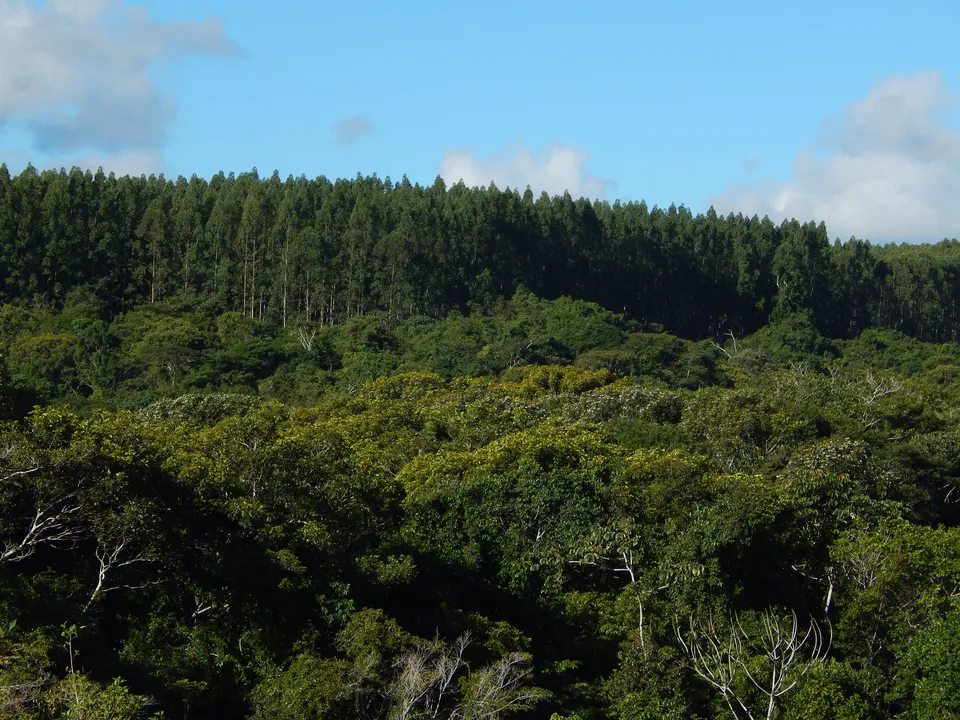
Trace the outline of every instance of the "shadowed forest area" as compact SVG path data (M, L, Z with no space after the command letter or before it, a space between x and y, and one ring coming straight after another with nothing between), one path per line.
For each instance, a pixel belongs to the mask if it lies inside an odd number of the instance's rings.
M254 173L175 181L29 169L14 178L0 170L0 718L163 718L543 720L920 719L960 716L960 242L876 247L858 239L831 243L824 225L763 220L506 191L380 180L262 179Z

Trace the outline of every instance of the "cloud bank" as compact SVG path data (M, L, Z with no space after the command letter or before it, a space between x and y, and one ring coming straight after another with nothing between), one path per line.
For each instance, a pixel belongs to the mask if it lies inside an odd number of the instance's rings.
M709 200L719 212L767 215L776 222L784 218L825 221L831 236L846 239L853 235L874 241L938 241L946 237L960 237L960 132L946 125L946 112L954 106L954 99L938 71L908 76L893 76L872 89L868 95L847 107L841 117L824 120L817 145L802 150L795 160L793 176L789 181L767 180L754 187L734 186Z
M461 181L468 186L487 186L491 181L502 189L508 187L522 192L528 185L536 195L545 191L550 195L562 195L566 190L574 197L602 198L616 185L611 181L593 176L586 172L584 165L589 159L589 154L570 146L556 145L545 148L534 155L521 144L511 150L483 158L477 158L470 150L448 150L440 165L439 174L449 185Z
M7 121L18 121L28 133L34 154L68 164L90 166L94 161L117 171L148 172L160 168L167 125L174 113L173 103L162 95L149 70L154 64L198 54L238 53L236 46L225 36L221 22L213 17L199 22L155 22L142 7L126 7L118 0L47 0L43 6L27 0L0 0L0 131Z

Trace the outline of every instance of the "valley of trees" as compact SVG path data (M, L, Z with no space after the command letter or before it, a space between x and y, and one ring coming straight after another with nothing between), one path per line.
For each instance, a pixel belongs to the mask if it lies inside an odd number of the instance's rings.
M708 720L721 719L923 720L960 714L960 242L876 247L862 241L830 243L824 226L560 198L363 178L347 181L218 176L209 181L26 171L13 178L0 165L0 718L113 720L184 719Z

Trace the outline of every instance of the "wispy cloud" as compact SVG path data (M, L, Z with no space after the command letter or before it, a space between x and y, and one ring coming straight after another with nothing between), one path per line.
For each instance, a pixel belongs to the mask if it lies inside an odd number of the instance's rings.
M144 7L126 7L118 0L48 0L42 6L28 0L0 0L0 121L0 128L7 120L19 121L29 134L33 152L48 158L95 156L107 165L119 164L146 169L161 165L167 125L175 111L173 101L163 96L149 72L154 64L198 54L226 54L240 52L226 36L220 20L155 22Z
M362 116L353 116L338 123L334 128L339 144L347 146L352 145L363 136L371 132L372 127L368 120Z
M841 117L824 120L817 145L802 150L795 160L793 177L786 181L768 179L754 186L735 186L710 199L716 210L768 215L773 219L824 220L832 237L848 238L853 235L877 241L933 241L960 236L960 132L947 125L946 114L955 101L940 72L928 72L910 76L893 76L872 89L867 96L847 106Z
M567 145L555 145L547 147L534 154L521 144L495 155L477 158L472 150L448 150L440 165L439 174L448 183L464 182L468 186L485 186L492 182L502 189L507 187L523 191L528 185L535 193L546 192L551 195L559 195L567 191L574 197L602 198L616 185L613 181L596 177L588 173L584 166L590 157L588 153Z

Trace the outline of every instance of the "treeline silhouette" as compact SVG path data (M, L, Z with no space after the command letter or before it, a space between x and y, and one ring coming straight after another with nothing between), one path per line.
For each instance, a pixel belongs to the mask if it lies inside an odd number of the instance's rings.
M452 311L485 306L523 286L540 297L585 299L688 338L749 334L785 313L808 310L819 333L850 338L870 328L895 329L925 341L954 341L960 338L960 241L947 240L935 245L876 246L859 239L831 242L826 225L737 215L695 214L685 207L651 208L642 202L612 203L489 188L448 187L440 178L428 187L371 176L348 180L260 177L256 171L210 178L121 177L77 169L39 172L30 165L16 177L0 164L0 302L36 297L60 305L72 288L89 286L114 314L144 303L183 295L208 313L235 311L282 326L294 320L327 325L380 309L398 318L420 315L439 318Z

